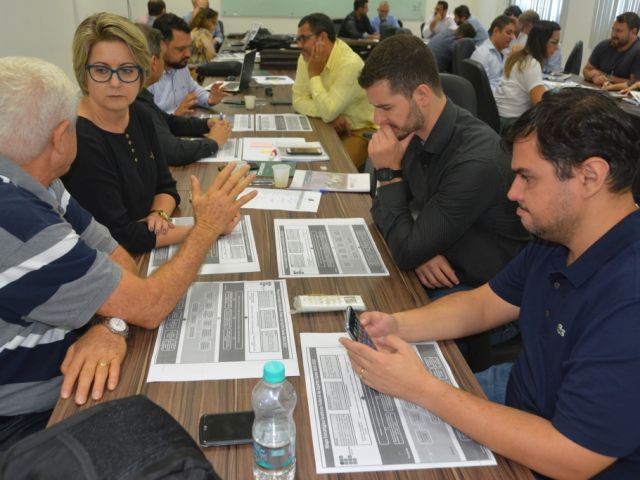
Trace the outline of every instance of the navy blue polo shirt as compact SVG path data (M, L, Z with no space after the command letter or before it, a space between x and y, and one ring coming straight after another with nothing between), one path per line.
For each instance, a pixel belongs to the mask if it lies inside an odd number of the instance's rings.
M566 265L568 249L558 244L537 240L532 243L489 283L492 290L505 301L520 307L520 325L523 341L523 351L514 365L508 384L506 401L508 405L548 419L558 431L579 445L604 455L620 458L613 465L594 478L601 479L640 478L640 211L635 211L616 225L570 265Z

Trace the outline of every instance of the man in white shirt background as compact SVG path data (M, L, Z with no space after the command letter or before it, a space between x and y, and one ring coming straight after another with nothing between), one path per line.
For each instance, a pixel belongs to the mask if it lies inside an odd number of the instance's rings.
M456 30L457 26L452 15L448 15L448 2L444 1L438 1L435 8L433 16L425 24L422 31L423 38L428 39L432 38L433 36L446 30L447 29Z

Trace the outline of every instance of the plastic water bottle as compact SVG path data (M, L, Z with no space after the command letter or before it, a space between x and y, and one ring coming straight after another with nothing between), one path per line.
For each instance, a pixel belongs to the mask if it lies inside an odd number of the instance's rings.
M298 398L293 387L285 378L285 371L283 363L279 361L270 361L264 365L263 378L254 388L252 394L252 404L255 415L252 431L254 455L254 466L253 471L255 480L294 480L296 466L295 445L296 429L292 414Z

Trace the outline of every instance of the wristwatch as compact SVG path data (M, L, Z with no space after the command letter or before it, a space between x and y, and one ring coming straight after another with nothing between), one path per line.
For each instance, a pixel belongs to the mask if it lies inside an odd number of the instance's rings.
M380 169L376 169L375 172L376 179L379 181L389 181L395 178L400 178L404 175L402 170L397 170L389 168L382 168Z
M129 327L127 323L123 319L116 317L106 317L101 319L99 323L107 327L112 333L120 335L126 339L128 335L129 331Z

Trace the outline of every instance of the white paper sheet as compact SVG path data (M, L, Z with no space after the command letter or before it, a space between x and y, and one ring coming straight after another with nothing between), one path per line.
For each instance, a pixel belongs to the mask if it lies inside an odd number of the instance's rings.
M260 268L255 240L252 229L250 215L243 215L240 221L231 234L219 237L209 250L198 272L200 274L236 273L247 272L259 272ZM176 254L180 247L180 244L157 248L151 251L148 269L148 275L165 263ZM176 225L193 225L193 217L177 217L172 219Z
M286 283L282 280L264 280L251 282L201 282L192 284L185 297L159 327L147 381L183 381L249 378L261 378L264 362L278 359L284 363L287 376L298 376L299 371Z
M496 465L495 458L489 449L475 442L434 415L418 406L380 393L364 385L353 370L346 351L338 342L341 333L302 333L300 337L317 474L332 473L463 467ZM413 345L416 351L432 374L454 386L458 385L436 342L427 342Z
M242 139L242 159L248 161L303 161L307 162L318 161L328 161L329 157L320 142L307 142L303 137L246 137ZM287 147L310 147L319 148L323 151L321 155L287 155L286 151Z
M274 219L279 277L284 278L309 277L361 276L388 276L389 274L363 218L339 219Z
M280 189L247 188L242 192L244 194L254 190L258 192L257 196L242 207L243 208L267 210L276 210L306 212L317 212L319 207L321 196L320 192Z
M237 138L229 138L222 148L218 150L217 154L215 156L202 158L197 162L208 163L225 163L242 159L242 150L243 142Z
M262 85L293 85L294 81L291 77L287 76L253 76L253 78L257 84Z
M295 189L310 190L324 192L369 192L371 182L369 173L357 174L352 174L306 170L296 170L290 188Z

